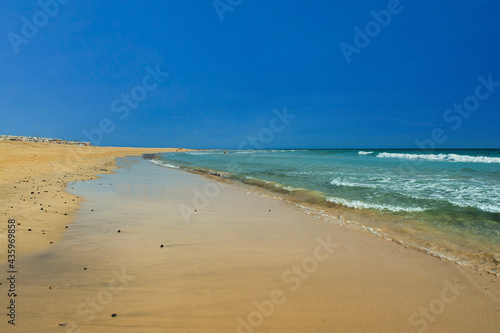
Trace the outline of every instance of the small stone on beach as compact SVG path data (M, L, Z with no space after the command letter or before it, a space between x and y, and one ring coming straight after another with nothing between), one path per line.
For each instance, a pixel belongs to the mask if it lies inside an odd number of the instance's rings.
M118 314L114 313L110 316L112 317L116 317L117 315Z

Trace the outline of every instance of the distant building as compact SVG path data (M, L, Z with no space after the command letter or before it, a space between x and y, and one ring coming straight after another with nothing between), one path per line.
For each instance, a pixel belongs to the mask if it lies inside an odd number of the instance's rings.
M88 146L92 146L91 142L75 141L71 141L59 139L47 138L42 138L38 136L34 137L23 136L1 135L0 136L0 141L13 141L32 142L47 143L64 144L73 145Z

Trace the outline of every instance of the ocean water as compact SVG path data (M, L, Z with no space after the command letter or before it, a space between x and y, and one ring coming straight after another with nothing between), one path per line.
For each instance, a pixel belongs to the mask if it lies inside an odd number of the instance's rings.
M414 150L215 150L164 154L156 163L168 167L185 169L194 172L211 174L255 186L318 212L323 216L331 216L333 221L365 227L377 234L402 244L420 249L442 258L498 275L500 257L500 150L438 150L430 153Z

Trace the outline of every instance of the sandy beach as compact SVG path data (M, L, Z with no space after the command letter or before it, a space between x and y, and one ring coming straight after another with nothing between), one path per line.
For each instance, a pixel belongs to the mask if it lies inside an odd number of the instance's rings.
M16 220L17 271L16 278L16 326L10 325L5 315L0 323L1 332L399 332L497 332L500 325L500 295L497 277L467 269L360 231L350 230L314 217L285 202L249 192L247 187L226 183L178 170L161 167L138 157L118 160L119 169L114 173L116 157L175 150L131 148L77 147L7 142L0 144L1 195L0 200L4 218L0 228L0 273L2 277L0 305L6 315L9 310L6 230L9 217Z
M145 153L176 151L176 148L161 149L155 148L90 147L75 146L55 144L1 141L0 146L0 205L2 214L5 218L15 217L21 225L17 228L21 236L19 250L22 255L50 246L51 242L56 242L60 237L66 226L71 222L81 200L78 196L70 194L64 191L68 183L79 180L95 179L97 174L111 173L115 165L115 158L130 155L141 155ZM0 227L0 234L4 241L7 226L4 222ZM6 251L0 251L0 262L6 262Z

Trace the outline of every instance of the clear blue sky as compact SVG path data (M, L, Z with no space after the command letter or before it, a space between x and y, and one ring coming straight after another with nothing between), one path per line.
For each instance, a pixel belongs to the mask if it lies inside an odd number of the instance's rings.
M270 124L274 108L287 110L296 117L265 146L270 147L332 148L343 147L417 147L415 140L432 140L439 147L500 147L500 87L479 88L481 100L475 97L480 75L500 83L500 5L499 1L431 0L401 0L399 6L393 1L220 0L218 14L212 0L152 1L62 1L58 9L48 5L45 15L38 1L18 0L0 2L0 134L35 135L88 141L82 131L97 129L104 118L114 130L102 134L101 145L208 148L234 148L251 135L255 136ZM340 44L355 47L355 27L372 29L369 44L358 37L358 48L346 60ZM475 111L461 114L446 110L467 100ZM154 69L158 66L168 77L160 76L158 82L148 76L147 66ZM139 101L129 108L121 98L133 92ZM440 127L447 140L434 140L431 133ZM376 23L371 11L381 13L379 18L384 24ZM35 34L28 26L35 23L40 26ZM150 90L141 87L145 78Z

